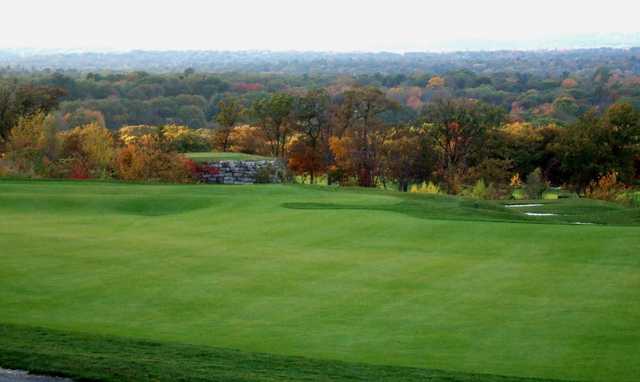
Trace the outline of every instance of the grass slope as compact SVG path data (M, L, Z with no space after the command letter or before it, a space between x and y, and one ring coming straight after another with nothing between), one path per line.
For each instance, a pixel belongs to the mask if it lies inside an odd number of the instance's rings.
M576 380L635 381L640 373L640 234L638 211L592 201L559 201L541 208L562 212L563 216L549 217L550 224L513 224L544 221L494 203L481 203L454 198L413 195L364 190L342 190L294 186L188 186L99 183L0 181L0 321L10 333L16 324L108 338L138 338L153 341L160 358L175 351L172 346L191 346L195 349L233 348L250 358L255 353L268 353L285 363L290 361L274 355L473 373ZM22 353L16 335L0 335L3 358L20 367L19 359L36 347L38 338L26 335ZM85 349L69 342L67 364L84 359ZM143 360L147 351L116 351L117 359ZM33 352L32 365L47 364L55 352ZM609 224L584 226L561 224L578 219ZM153 375L167 373L172 364L169 358Z
M271 159L271 158L258 155L249 154L232 152L194 152L185 154L190 158L197 162L217 161L222 160L247 160L254 161L266 159Z
M0 325L0 335L3 345L0 349L0 364L6 364L40 373L86 380L117 381L313 381L321 380L332 381L400 381L467 382L535 382L544 380L477 374L472 374L413 368L374 365L317 360L300 357L287 357L268 354L243 352L234 350L172 343L167 343L65 332L39 328L10 325Z

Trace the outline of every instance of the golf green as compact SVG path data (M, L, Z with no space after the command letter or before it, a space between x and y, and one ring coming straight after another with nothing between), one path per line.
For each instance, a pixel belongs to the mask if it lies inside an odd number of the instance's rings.
M217 161L224 160L245 160L249 161L266 160L274 159L258 155L239 153L233 152L194 152L186 154L189 158L197 162Z
M278 185L235 186L153 185L87 182L17 181L0 181L0 322L8 332L25 326L109 338L147 340L159 344L227 348L247 352L355 363L445 370L455 372L574 380L637 381L640 374L640 211L606 203L583 200L558 200L537 208L558 216L526 216L523 209L444 196L414 195L370 190ZM12 359L0 349L0 362Z

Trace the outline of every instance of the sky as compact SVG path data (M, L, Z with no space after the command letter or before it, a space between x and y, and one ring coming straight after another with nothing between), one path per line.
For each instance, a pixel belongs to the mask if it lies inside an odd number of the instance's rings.
M417 0L182 0L175 1L119 0L8 0L3 5L3 17L0 26L0 48L64 49L69 50L222 50L381 51L402 52L508 48L518 49L572 47L563 42L577 36L616 33L640 35L640 0L441 0L437 1Z

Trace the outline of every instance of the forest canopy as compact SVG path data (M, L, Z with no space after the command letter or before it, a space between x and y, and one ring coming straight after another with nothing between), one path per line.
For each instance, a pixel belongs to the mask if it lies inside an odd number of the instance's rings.
M412 188L508 198L514 189L524 189L534 199L550 184L580 191L633 185L640 177L640 49L597 49L574 51L494 52L439 54L404 54L242 53L184 52L105 54L102 61L90 54L53 56L43 68L35 60L28 70L24 63L39 56L27 56L26 61L3 56L8 65L0 69L0 139L14 171L46 177L51 163L59 165L57 175L76 177L119 177L123 179L189 179L194 165L174 153L205 150L233 151L270 156L286 162L293 173L315 182L321 176L329 183L352 184L367 187L392 184L405 192ZM176 165L170 168L145 168L142 163L155 164L155 157ZM92 159L90 151L109 152L107 160ZM128 57L132 68L140 67L146 70L118 70ZM95 146L100 137L109 137L107 147ZM98 68L83 64L83 59L97 64Z
M101 113L108 128L114 129L126 124L156 124L179 123L194 128L211 127L219 110L219 103L226 96L233 96L246 106L263 96L275 92L299 93L316 88L326 88L332 97L352 86L376 86L403 108L402 119L412 119L432 99L445 96L476 99L505 109L513 120L537 123L572 123L593 106L602 109L618 101L625 101L640 107L640 49L631 49L596 49L567 51L432 53L352 53L198 52L162 52L96 53L18 56L7 51L0 52L0 86L11 84L53 87L64 91L60 109L63 114L83 113L86 109Z

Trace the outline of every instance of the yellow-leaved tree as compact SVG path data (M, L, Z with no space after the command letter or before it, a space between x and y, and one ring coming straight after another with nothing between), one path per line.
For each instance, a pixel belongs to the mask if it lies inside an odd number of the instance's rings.
M91 123L81 128L82 144L82 148L86 155L89 167L95 175L101 178L109 177L109 171L116 154L114 137L110 131L97 123Z
M56 127L51 118L41 111L37 113L20 118L16 126L12 129L8 139L6 154L6 159L17 173L28 176L41 175L45 175L48 165L56 159L59 151L60 143L56 131Z
M65 166L69 172L68 176L79 179L92 177L104 179L110 177L113 162L116 153L115 142L113 135L109 130L97 123L91 123L86 125L77 127L73 129L60 134L63 144L62 156Z
M440 88L444 87L445 83L445 81L442 77L436 76L429 78L429 80L427 86L429 88Z
M131 125L129 126L124 126L118 130L118 135L123 144L127 145L137 143L143 136L148 135L159 135L161 130L157 126L143 125Z

